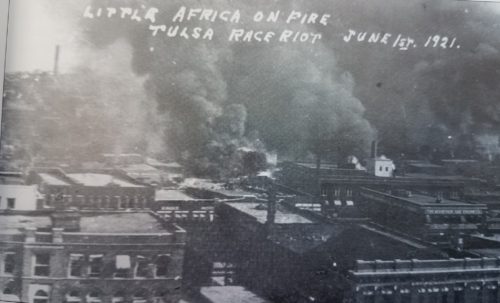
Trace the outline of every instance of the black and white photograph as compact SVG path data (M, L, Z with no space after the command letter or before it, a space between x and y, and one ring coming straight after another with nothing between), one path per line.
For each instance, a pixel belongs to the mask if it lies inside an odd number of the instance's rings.
M0 303L500 303L500 0L0 0L0 74L1 115L0 160Z

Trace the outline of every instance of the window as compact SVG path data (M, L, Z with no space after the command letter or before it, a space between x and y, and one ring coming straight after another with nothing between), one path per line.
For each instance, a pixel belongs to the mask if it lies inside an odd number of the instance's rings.
M213 264L211 276L211 280L217 284L220 285L234 285L235 283L234 278L235 272L235 268L234 264L230 263L218 262L214 262Z
M178 219L187 219L189 216L189 211L175 211L174 214L175 214L175 218Z
M15 207L15 203L16 199L14 198L7 198L7 208L10 209L14 209Z
M140 277L144 278L148 276L148 271L149 263L147 259L143 256L137 256L136 260L135 275L136 277Z
M383 171L383 167L381 166L379 166L379 171Z
M168 290L161 289L157 289L154 294L153 301L155 303L166 303L170 302L168 300L169 294Z
M103 255L101 254L97 254L93 255L89 255L89 277L100 277L103 269Z
M165 277L167 276L169 260L170 259L169 256L165 255L162 255L158 257L155 263L156 267L155 276L158 277Z
M45 253L43 254L38 254L34 256L33 269L33 274L36 276L49 276L50 274L50 254Z
M48 303L49 301L48 293L46 291L42 290L38 290L34 295L33 299L33 303Z
M388 172L389 171L389 167L385 167L385 171Z
M67 303L77 303L81 302L81 296L79 291L75 290L74 290L66 294L64 302Z
M145 289L141 289L134 293L132 302L135 303L145 303L147 299L147 292Z
M89 293L86 298L86 302L89 303L101 303L101 292L97 290L96 290L89 292Z
M124 205L122 200L120 196L115 196L115 200L116 202L117 208L122 209L120 208L125 208L125 205Z
M6 285L3 291L3 295L14 295L14 291L16 288L15 282L11 280Z
M82 254L71 254L70 257L70 261L69 266L70 270L69 275L72 277L80 277L83 275L84 257Z
M3 265L4 265L3 269L3 273L8 274L13 274L16 266L15 253L9 252L4 255L4 260Z
M103 208L103 200L101 196L96 196L95 199L95 203L96 203L95 207L101 209Z
M112 303L124 303L125 301L125 295L124 291L120 291L122 290L118 291L114 294L112 299Z
M125 278L129 276L129 272L131 268L131 265L130 256L126 255L116 255L115 260L115 270L114 277L119 278Z
M108 208L112 208L111 203L111 198L108 196L104 196L103 207L103 208L108 209Z

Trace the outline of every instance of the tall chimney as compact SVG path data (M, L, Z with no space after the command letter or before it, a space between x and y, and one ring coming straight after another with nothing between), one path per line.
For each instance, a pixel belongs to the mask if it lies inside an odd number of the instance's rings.
M56 45L55 52L54 63L54 67L53 72L54 76L57 76L59 71L59 64L60 50L60 46L58 45Z
M276 200L276 194L274 188L271 187L268 191L268 198L267 217L266 223L269 227L270 226L275 223L275 218L277 209Z
M371 146L371 158L376 158L377 156L377 152L378 144L377 140L373 140Z

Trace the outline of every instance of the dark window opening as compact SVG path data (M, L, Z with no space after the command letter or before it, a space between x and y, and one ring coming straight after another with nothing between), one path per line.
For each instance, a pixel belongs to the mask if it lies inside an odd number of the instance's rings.
M160 255L156 261L156 274L155 272L156 277L165 277L167 276L169 260L169 257L165 255L162 255L161 257Z
M4 258L4 273L11 274L13 274L15 270L16 265L15 260L15 254L13 253L7 253Z
M39 255L35 255L34 274L36 276L49 276L50 274L50 254L37 254Z
M10 209L14 209L15 207L15 203L16 199L14 198L7 198L7 208Z

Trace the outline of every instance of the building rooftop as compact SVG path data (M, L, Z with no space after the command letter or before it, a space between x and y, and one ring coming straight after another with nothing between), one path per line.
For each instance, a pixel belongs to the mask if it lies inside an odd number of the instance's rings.
M43 182L49 185L65 186L69 186L70 184L55 176L51 174L47 173L41 173L37 174L39 175Z
M124 212L120 213L102 213L98 214L92 213L82 213L80 223L80 233L97 233L101 234L112 233L136 234L159 233L168 233L167 229L152 215L147 212ZM0 234L15 234L28 227L40 229L50 229L52 226L52 221L50 215L4 215L0 215Z
M24 215L0 215L0 233L5 234L14 234L19 233L21 229L28 228L49 228L51 225L51 220L49 216L44 216L36 215L38 216Z
M477 209L486 207L485 205L469 203L442 198L438 201L436 197L426 195L416 194L413 193L409 196L400 196L364 188L362 194L373 195L380 197L385 197L389 199L400 201L403 205L405 204L409 206L416 206L420 208L433 207L448 207L472 208Z
M85 186L94 187L100 187L113 185L123 187L145 187L142 185L133 183L109 174L93 173L70 173L66 175L76 183L79 183Z
M164 189L160 189L155 191L155 201L190 201L197 200L197 199L190 196L180 190Z
M80 228L80 232L85 233L164 233L167 231L158 220L149 213L145 212L132 212L128 213L124 212L125 213L118 213L96 214L89 215L83 214L81 218Z
M238 202L232 203L226 203L230 206L244 213L253 217L260 223L266 223L267 219L267 208L260 203ZM292 213L280 208L276 210L275 220L274 224L309 224L314 222L298 214Z
M241 286L211 286L209 287L202 287L200 291L201 295L211 303L270 303L266 300L249 291L245 288Z
M439 204L436 197L429 196L417 194L413 194L409 197L406 197L392 196L401 199L420 206L434 206L445 205L464 206L475 207L475 205L463 202L445 199L444 198L440 199L440 200Z
M210 180L194 178L189 178L183 181L182 187L188 187L210 191L215 192L226 197L232 197L230 198L239 197L255 197L259 195L256 193L247 191L243 189L236 187L231 188L227 188L224 183L215 183Z

